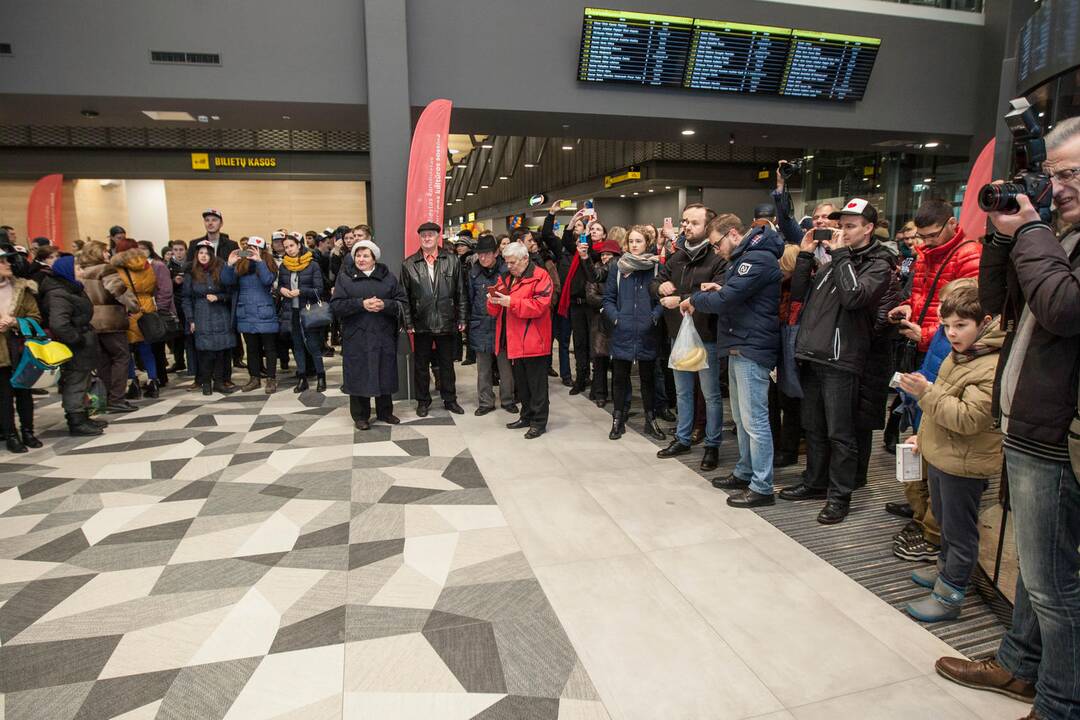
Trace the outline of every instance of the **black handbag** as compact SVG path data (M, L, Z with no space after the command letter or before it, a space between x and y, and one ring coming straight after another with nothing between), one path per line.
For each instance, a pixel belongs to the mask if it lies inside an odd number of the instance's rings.
M910 373L918 370L918 342L906 338L895 345L893 357L895 371L901 373ZM971 240L966 240L952 249L941 264L935 276L916 324L921 328L945 267L959 248L975 241Z
M328 326L332 323L333 317L330 304L318 300L314 303L309 302L300 307L300 320L302 328L306 331L324 328Z

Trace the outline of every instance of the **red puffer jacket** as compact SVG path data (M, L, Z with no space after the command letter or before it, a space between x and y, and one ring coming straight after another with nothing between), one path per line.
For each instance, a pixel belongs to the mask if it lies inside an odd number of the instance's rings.
M497 292L510 295L510 304L508 308L488 302L488 313L497 318L496 327L496 349L501 350L504 327L508 356L511 360L529 357L545 356L551 354L552 336L552 322L550 308L553 295L553 284L547 272L531 262L520 278L515 278L508 273L500 278L497 284Z
M932 248L922 247L917 249L918 255L916 260L910 302L912 310L911 321L916 323L928 299L927 295L940 268L954 248L958 248L942 271L922 324L922 337L918 345L919 352L926 352L940 323L939 310L941 292L949 282L961 278L978 278L982 246L978 241L968 241L959 227L950 242Z

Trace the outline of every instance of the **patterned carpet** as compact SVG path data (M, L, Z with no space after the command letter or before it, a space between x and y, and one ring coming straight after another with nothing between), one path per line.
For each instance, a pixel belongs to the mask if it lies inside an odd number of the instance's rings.
M355 432L340 392L294 394L287 389L272 396L257 393L206 397L173 389L132 415L116 418L103 437L71 439L59 430L45 430L46 449L0 457L0 705L7 720L175 719L221 720L366 718L597 719L608 716L451 418L440 410L421 420L399 404L402 425ZM328 367L332 389L340 377L340 364Z

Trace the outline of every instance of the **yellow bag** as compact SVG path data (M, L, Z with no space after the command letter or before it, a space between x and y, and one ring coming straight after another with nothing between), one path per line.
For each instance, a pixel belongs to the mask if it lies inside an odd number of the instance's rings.
M21 333L25 339L25 348L41 365L52 367L59 366L72 358L73 354L69 347L62 343L49 339L37 321L30 318L18 318Z

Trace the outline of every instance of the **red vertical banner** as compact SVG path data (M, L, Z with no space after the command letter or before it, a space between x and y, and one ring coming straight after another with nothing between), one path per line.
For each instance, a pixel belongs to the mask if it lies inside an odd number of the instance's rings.
M977 239L986 234L987 213L980 208L977 201L980 187L992 181L992 175L994 158L995 140L991 139L984 147L974 163L968 180L960 214L959 223L966 237L970 239Z
M62 188L63 178L62 174L53 174L42 177L32 189L27 210L27 232L24 243L28 246L34 237L47 237L53 245L63 248L62 205Z
M417 251L419 244L417 228L426 221L443 225L445 177L450 117L452 106L451 100L439 99L429 103L421 115L414 131L410 152L407 181L404 234L404 253L406 257Z

